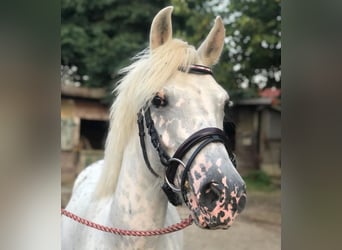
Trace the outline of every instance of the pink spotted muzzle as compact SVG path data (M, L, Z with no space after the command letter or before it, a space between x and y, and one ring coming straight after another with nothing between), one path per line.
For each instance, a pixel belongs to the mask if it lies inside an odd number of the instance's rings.
M152 145L158 153L161 163L166 167L165 176L165 181L162 188L171 204L178 206L185 202L191 211L196 224L203 228L213 229L230 227L236 217L244 208L246 201L246 195L245 184L235 168L236 164L235 157L229 146L229 140L224 131L215 127L209 127L201 129L186 138L183 142L177 149L171 158L161 144L150 113L150 107L143 112L142 108L138 114L138 124L141 147L146 165L152 174L158 177L158 175L153 169L150 164L146 150L144 136L144 117L146 122L146 127L151 138Z
M230 192L226 189L220 189L218 183L211 183L205 189L202 193L195 197L189 199L189 206L193 213L193 217L197 225L202 228L209 229L226 229L230 227L234 221L237 216L241 213L245 206L246 200L246 193L244 192L240 195L235 191Z
M246 202L246 189L245 184L241 177L236 170L235 165L236 163L234 155L230 150L228 146L227 138L223 132L216 128L205 128L195 133L191 136L180 146L171 160L177 164L181 163L183 167L178 169L175 180L176 184L179 188L183 200L189 208L197 225L202 228L211 229L225 229L231 226L237 216L244 209ZM184 159L186 163L183 163L180 159ZM167 183L172 187L173 183ZM165 175L168 177L168 170ZM177 169L172 167L171 170ZM175 187L173 191L177 191Z
M212 145L208 150L198 155L194 161L188 174L188 178L186 200L187 205L191 211L196 224L201 228L212 229L226 229L230 227L236 218L244 209L246 202L246 185L238 173L229 159L225 157L221 157L223 149L218 145Z

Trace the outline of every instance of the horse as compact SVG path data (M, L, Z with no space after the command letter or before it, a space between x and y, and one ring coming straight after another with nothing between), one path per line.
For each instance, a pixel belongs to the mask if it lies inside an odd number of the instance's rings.
M185 205L197 226L203 229L228 229L244 208L246 201L246 185L236 169L234 156L229 146L229 139L223 130L224 107L229 100L229 95L214 79L211 67L218 62L224 44L225 30L222 19L217 17L209 33L198 49L182 40L172 37L172 24L171 15L174 7L170 6L159 11L152 21L150 32L149 47L137 55L131 65L120 71L123 75L114 90L116 97L110 109L110 125L105 147L104 158L85 168L76 178L70 200L65 209L90 220L105 225L128 230L149 230L163 227L180 221L176 206ZM183 237L181 231L161 236L138 237L115 235L90 228L62 216L62 249L183 249Z

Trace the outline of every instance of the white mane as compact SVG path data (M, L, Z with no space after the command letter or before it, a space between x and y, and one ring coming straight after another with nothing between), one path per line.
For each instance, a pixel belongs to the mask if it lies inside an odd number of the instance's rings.
M126 75L118 83L114 91L116 98L111 108L110 117L110 127L106 143L104 161L105 159L105 166L98 184L96 193L98 197L108 196L113 194L115 190L122 163L123 154L126 148L126 144L133 133L138 134L136 121L138 112L148 100L150 100L156 92L160 91L167 80L181 67L187 71L189 65L199 63L199 58L195 48L180 40L176 39L172 39L151 52L148 50L143 51L135 57L136 61L129 66L120 71Z

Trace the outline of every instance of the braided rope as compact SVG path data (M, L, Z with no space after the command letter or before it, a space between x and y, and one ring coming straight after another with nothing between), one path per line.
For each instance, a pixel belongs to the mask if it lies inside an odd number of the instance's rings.
M61 214L62 214L84 225L106 232L124 236L153 236L165 234L170 233L181 230L189 226L193 223L193 219L190 214L189 218L185 219L184 219L180 222L164 228L153 230L148 230L144 231L138 230L128 230L110 227L101 225L90 221L80 217L64 209L61 209Z

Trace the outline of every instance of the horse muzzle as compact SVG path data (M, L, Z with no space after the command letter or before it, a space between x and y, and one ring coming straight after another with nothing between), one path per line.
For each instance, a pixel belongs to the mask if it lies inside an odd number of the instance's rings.
M235 176L229 180L225 176L218 174L214 176L211 175L203 180L198 184L194 179L193 188L193 192L188 193L188 206L193 213L194 221L199 227L209 229L226 229L230 227L236 218L244 209L246 202L246 187L241 177Z

